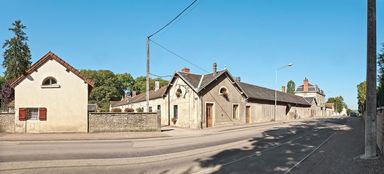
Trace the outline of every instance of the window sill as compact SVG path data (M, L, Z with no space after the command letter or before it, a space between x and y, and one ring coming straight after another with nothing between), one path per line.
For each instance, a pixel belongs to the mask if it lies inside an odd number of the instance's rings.
M42 85L41 88L60 88L60 85L56 84L54 85Z

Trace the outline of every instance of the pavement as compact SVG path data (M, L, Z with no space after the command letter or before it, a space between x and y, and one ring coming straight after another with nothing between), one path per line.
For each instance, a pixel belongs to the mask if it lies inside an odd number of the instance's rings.
M183 129L168 127L163 127L163 132L159 132L160 137L149 136L145 137L141 135L134 138L125 135L126 139L110 139L46 141L42 138L38 141L19 141L15 139L8 141L0 141L0 173L36 173L40 174L49 173L133 173L146 174L153 173L157 174L186 173L271 173L316 173L383 173L384 163L382 158L374 160L362 160L358 157L363 153L364 137L363 121L359 118L332 118L328 119L305 120L290 122L279 122L214 128L201 130ZM109 135L117 137L122 136L114 133L97 135Z

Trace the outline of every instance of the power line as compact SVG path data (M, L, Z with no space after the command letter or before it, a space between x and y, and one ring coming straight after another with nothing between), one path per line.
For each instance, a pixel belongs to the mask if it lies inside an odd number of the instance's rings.
M161 78L170 77L174 77L171 75L160 75L149 73L150 75Z
M173 22L179 17L194 4L198 1L196 0L193 1L193 2L182 11L175 17L169 22L161 28L152 34L147 37L150 38L155 35L161 31Z
M210 72L205 69L201 67L196 64L193 63L186 58L178 54L162 45L152 40L149 40L161 48L172 54L188 63L201 70L207 73L208 73Z

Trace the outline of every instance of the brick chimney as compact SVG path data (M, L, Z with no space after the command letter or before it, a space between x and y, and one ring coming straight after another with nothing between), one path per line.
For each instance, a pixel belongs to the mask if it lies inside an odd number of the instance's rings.
M160 86L160 82L159 81L155 81L155 91L159 90Z
M182 70L183 73L190 73L190 69L186 67L185 66Z
M217 72L217 64L215 63L214 62L212 66L213 72L212 70L213 76L216 76Z
M281 88L281 92L285 93L286 91L286 87L283 85Z
M303 82L303 92L308 92L308 80L306 77Z

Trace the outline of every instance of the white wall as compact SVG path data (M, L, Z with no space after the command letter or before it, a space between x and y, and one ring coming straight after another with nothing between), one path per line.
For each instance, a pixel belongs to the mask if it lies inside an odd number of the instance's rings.
M55 132L87 132L87 115L88 93L88 85L76 75L71 72L67 72L65 67L54 60L49 60L37 70L30 75L15 87L15 132L24 132L26 131L32 133ZM47 120L43 121L35 120L19 121L19 108L35 108L43 107L47 108ZM55 78L60 86L59 88L42 88L41 86L44 79L51 76Z

